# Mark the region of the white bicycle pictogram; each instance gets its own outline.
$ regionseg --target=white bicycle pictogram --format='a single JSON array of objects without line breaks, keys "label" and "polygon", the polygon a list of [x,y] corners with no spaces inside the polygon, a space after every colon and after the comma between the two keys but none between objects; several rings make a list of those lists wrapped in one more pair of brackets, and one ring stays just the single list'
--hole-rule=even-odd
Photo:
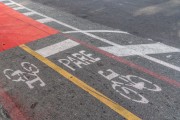
[{"label": "white bicycle pictogram", "polygon": [[[105,74],[103,71],[98,71],[98,73],[107,79],[112,82],[112,88],[118,93],[122,96],[130,100],[141,103],[145,103],[145,104],[149,102],[144,96],[137,92],[138,91],[146,90],[151,91],[157,92],[161,91],[161,88],[157,85],[148,80],[145,79],[134,75],[125,75],[127,76],[120,75],[114,72],[113,70],[109,69],[108,68],[106,75]],[[108,76],[107,74],[108,72]]]},{"label": "white bicycle pictogram", "polygon": [[40,86],[42,87],[46,85],[45,84],[38,75],[39,71],[39,70],[35,65],[28,62],[22,62],[21,65],[24,71],[18,70],[6,69],[4,70],[4,74],[8,79],[13,81],[16,82],[25,82],[31,90],[32,88],[33,90],[34,86],[32,84],[36,82],[40,82]]}]

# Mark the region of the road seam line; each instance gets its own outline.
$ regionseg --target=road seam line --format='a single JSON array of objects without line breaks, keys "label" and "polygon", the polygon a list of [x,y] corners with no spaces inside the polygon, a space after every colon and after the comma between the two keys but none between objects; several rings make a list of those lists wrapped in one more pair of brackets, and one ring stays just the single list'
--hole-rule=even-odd
[{"label": "road seam line", "polygon": [[42,56],[27,46],[23,44],[23,45],[18,46],[21,48],[25,51],[33,56],[51,68],[64,77],[76,85],[90,94],[106,105],[108,106],[113,110],[128,120],[141,120],[141,119],[129,111],[112,100],[96,90],[82,81],[65,70],[58,66],[54,63],[52,62],[48,59]]}]

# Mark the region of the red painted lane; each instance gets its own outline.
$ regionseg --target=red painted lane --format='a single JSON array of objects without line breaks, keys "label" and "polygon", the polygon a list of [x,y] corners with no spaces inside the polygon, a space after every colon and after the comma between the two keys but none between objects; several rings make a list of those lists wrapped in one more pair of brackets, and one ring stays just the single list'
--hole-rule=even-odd
[{"label": "red painted lane", "polygon": [[23,44],[39,39],[46,37],[50,35],[58,33],[58,31],[45,25],[38,22],[30,18],[29,18],[22,14],[12,9],[1,3],[0,4],[0,52],[17,46]]},{"label": "red painted lane", "polygon": [[[16,11],[4,5],[5,4],[0,3],[0,52],[17,46],[23,44],[42,38],[58,33],[58,31],[54,29],[49,27],[23,15],[24,14],[19,13]],[[8,94],[8,93],[4,91],[4,90],[0,85],[0,103],[8,113],[10,116],[12,120],[29,120],[29,119],[22,111],[19,105],[17,105],[19,104],[14,102],[15,98],[11,98]]]},{"label": "red painted lane", "polygon": [[167,77],[154,72],[141,66],[136,64],[121,57],[116,56],[112,54],[102,50],[94,46],[80,40],[70,36],[61,32],[59,33],[63,35],[61,36],[64,36],[79,43],[84,46],[91,49],[104,55],[119,62],[124,64],[132,68],[134,68],[139,71],[143,72],[151,76],[153,76],[153,77],[166,82],[170,84],[179,88],[180,86],[180,82],[177,81],[169,78]]}]

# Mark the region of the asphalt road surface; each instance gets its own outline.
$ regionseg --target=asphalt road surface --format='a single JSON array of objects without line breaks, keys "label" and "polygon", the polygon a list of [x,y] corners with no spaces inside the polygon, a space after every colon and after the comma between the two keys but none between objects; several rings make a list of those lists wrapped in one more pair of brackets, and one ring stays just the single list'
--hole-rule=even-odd
[{"label": "asphalt road surface", "polygon": [[[0,70],[0,119],[5,120],[126,120],[180,120],[180,51],[178,23],[179,2],[175,0],[167,1],[162,0],[158,1],[119,1],[111,0],[73,1],[65,0],[58,1],[38,0],[34,1],[24,0],[0,0]],[[168,39],[173,37],[173,40]]]},{"label": "asphalt road surface", "polygon": [[180,0],[32,0],[32,1],[41,3],[41,4],[50,6],[60,11],[64,11],[88,20],[111,27],[115,29],[120,29],[128,32],[132,34],[146,38],[150,38],[158,42],[162,42],[173,46],[180,47]]}]

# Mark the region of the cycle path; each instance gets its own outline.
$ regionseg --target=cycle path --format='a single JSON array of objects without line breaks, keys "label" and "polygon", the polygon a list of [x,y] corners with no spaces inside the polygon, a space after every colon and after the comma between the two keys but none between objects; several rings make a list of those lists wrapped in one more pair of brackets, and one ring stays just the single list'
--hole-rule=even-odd
[{"label": "cycle path", "polygon": [[[68,37],[61,34],[57,34],[44,39],[39,40],[28,44],[28,46],[37,52],[42,53],[45,50],[50,52],[49,55],[43,55],[64,69],[89,85],[102,93],[109,98],[116,102],[136,115],[143,119],[175,119],[179,117],[178,110],[178,101],[179,87],[175,86],[144,73],[121,63],[117,62],[117,61],[97,52],[92,49],[88,48],[74,40],[75,35],[72,39]],[[2,58],[3,58],[1,63],[3,67],[1,71],[4,71],[6,69],[16,69],[14,70],[22,69],[20,63],[25,62],[29,62],[37,66],[43,73],[39,73],[41,78],[43,78],[45,83],[52,84],[52,86],[43,88],[47,90],[47,91],[41,91],[38,84],[36,88],[40,89],[35,92],[29,90],[28,86],[25,84],[21,87],[22,84],[14,84],[14,82],[8,81],[4,74],[1,74],[4,83],[5,89],[13,96],[19,96],[17,101],[27,114],[31,117],[35,119],[39,118],[43,118],[47,116],[50,118],[57,118],[62,116],[56,114],[60,113],[59,108],[55,108],[59,102],[56,97],[59,91],[55,92],[59,87],[58,82],[54,81],[54,83],[49,82],[49,76],[52,80],[52,76],[57,80],[60,75],[50,69],[35,58],[18,48],[16,48],[1,53]],[[148,104],[134,102],[124,97],[114,90],[110,81],[106,79],[102,75],[98,74],[98,71],[105,71],[107,70],[110,69],[120,75],[135,75],[143,78],[152,82],[160,87],[162,91],[155,92],[144,90],[139,90],[136,88],[131,87],[123,86],[139,93],[140,95],[145,96],[148,101]],[[112,117],[114,119],[124,119],[115,112],[108,108],[108,115],[103,119],[108,119]],[[35,112],[29,108],[37,107],[37,111],[43,110],[46,105],[52,107],[49,107],[46,116],[41,116],[41,113]],[[47,95],[43,101],[41,96],[45,96],[47,94],[48,89],[54,88],[54,84],[58,86],[54,93],[54,97]],[[57,44],[65,43],[67,44],[63,44],[63,50],[61,49],[54,53],[54,49],[46,47]],[[69,67],[65,66],[65,64],[58,62],[65,58],[67,63],[67,56],[69,56],[68,61],[74,61],[67,65],[71,66]],[[102,112],[107,113],[103,111],[91,110],[96,111],[90,118],[95,114],[99,114],[95,118],[101,119]],[[33,97],[36,101],[40,100],[40,107],[37,102],[26,103],[29,97],[30,102]],[[77,119],[81,119],[84,114],[84,108],[81,116],[80,112],[76,114],[79,115]],[[75,115],[75,113],[69,116],[68,110],[63,114],[70,117],[69,119]],[[82,94],[77,93],[80,95],[75,101],[79,101],[79,99],[84,98],[81,95],[84,95],[82,90]],[[85,58],[81,58],[80,53],[84,53]],[[104,107],[104,104],[97,102],[97,104],[93,106],[97,106],[100,104]],[[88,107],[90,106],[95,102],[84,105]],[[98,43],[103,46],[105,46],[108,44],[102,43]],[[94,99],[91,95],[88,99]],[[77,57],[71,55],[76,53]],[[77,64],[82,67],[83,68],[77,67]],[[53,74],[51,77],[47,73]],[[61,75],[59,79],[64,79]],[[31,97],[27,94],[31,92]],[[72,88],[78,88],[76,85]],[[83,100],[87,100],[86,96]],[[48,100],[53,100],[50,102],[46,101]],[[52,111],[56,111],[53,115]],[[118,87],[118,90],[121,90],[120,87]],[[16,88],[16,91],[11,88]],[[139,87],[146,87],[140,85]],[[118,81],[117,76],[115,79]],[[79,108],[78,106],[73,109]],[[27,89],[28,93],[25,92]],[[133,94],[131,97],[134,98]],[[82,63],[77,63],[80,61]],[[71,82],[67,84],[72,84]],[[69,103],[67,101],[66,105]],[[50,112],[52,114],[47,114]],[[38,52],[41,50],[42,52]],[[61,92],[64,90],[60,90]],[[80,109],[76,111],[80,111]],[[72,63],[75,62],[76,64]],[[94,107],[99,108],[101,107]]]}]

